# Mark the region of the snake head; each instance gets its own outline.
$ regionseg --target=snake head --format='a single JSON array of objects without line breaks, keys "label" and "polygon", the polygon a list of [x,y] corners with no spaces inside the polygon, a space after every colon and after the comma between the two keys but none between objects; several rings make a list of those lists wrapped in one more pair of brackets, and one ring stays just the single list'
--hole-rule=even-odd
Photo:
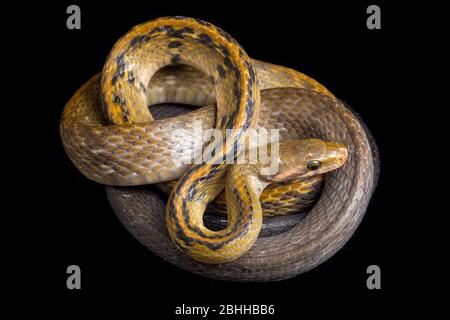
[{"label": "snake head", "polygon": [[341,167],[346,161],[348,157],[348,151],[345,145],[336,142],[317,139],[305,139],[303,140],[288,140],[279,142],[279,150],[277,158],[278,162],[278,172],[272,175],[268,175],[264,177],[267,181],[287,181],[301,178],[305,178],[329,172]]}]

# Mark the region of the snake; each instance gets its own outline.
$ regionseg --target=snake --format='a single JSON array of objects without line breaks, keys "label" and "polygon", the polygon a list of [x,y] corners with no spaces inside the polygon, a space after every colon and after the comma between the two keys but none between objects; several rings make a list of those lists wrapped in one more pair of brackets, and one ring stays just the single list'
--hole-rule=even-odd
[{"label": "snake", "polygon": [[[61,119],[60,132],[64,147],[75,166],[90,179],[109,186],[145,185],[178,179],[172,188],[166,206],[156,194],[146,189],[107,188],[108,198],[123,224],[142,242],[157,254],[184,269],[210,277],[238,281],[261,281],[285,279],[311,269],[334,254],[351,236],[362,218],[376,183],[378,171],[376,145],[359,117],[316,81],[297,71],[250,58],[232,37],[216,26],[197,19],[182,17],[167,17],[153,20],[134,27],[115,44],[107,59],[102,72],[91,79],[76,92],[66,105]],[[305,218],[290,230],[272,237],[257,238],[262,222],[259,197],[268,180],[294,180],[312,170],[305,170],[317,163],[326,175],[323,191],[319,200]],[[258,178],[252,166],[227,164],[224,159],[242,149],[250,129],[258,126],[281,129],[281,156],[279,161],[286,170],[273,177]],[[194,118],[203,120],[204,129],[212,126],[227,134],[227,139],[209,143],[217,150],[209,163],[188,165],[182,159],[191,145],[202,145],[202,138],[187,133]],[[238,183],[225,183],[229,222],[224,230],[213,231],[203,226],[202,218],[206,207],[224,188],[224,179]],[[156,102],[181,103],[204,106],[188,114],[155,121],[148,106]],[[307,151],[312,145],[320,146],[320,155],[327,149],[332,159],[328,165],[326,159],[309,161],[297,154],[319,155]],[[200,139],[200,143],[190,143]]]}]

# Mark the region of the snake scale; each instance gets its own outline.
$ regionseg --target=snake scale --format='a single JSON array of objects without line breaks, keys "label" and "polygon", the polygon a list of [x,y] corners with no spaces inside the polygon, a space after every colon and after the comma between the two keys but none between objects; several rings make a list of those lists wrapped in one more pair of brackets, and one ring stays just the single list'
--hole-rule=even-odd
[{"label": "snake scale", "polygon": [[[332,256],[351,236],[363,216],[376,183],[378,172],[378,155],[371,135],[357,116],[318,82],[297,71],[250,58],[232,37],[210,23],[186,17],[167,17],[153,20],[134,27],[115,44],[108,57],[102,73],[95,76],[78,90],[65,107],[60,126],[62,140],[69,157],[78,169],[91,180],[108,185],[107,192],[112,207],[128,230],[155,253],[182,268],[209,277],[237,281],[264,281],[285,279],[306,271]],[[263,224],[259,198],[265,187],[272,183],[299,183],[327,173],[320,198],[308,214],[289,230],[269,237],[258,237]],[[259,165],[230,165],[224,159],[235,158],[244,148],[251,128],[279,129],[281,139],[279,153],[272,152],[280,166],[278,173],[261,175]],[[212,230],[204,226],[203,217],[206,208],[225,188],[228,222],[222,230]],[[148,106],[157,103],[179,103],[204,106],[192,112],[155,121]],[[227,137],[223,140],[204,141],[203,136],[191,133],[193,120],[201,120],[202,129],[218,128]],[[152,184],[176,180],[166,204],[158,193],[148,187],[132,188],[114,187]],[[210,161],[191,164],[197,147],[214,146]]]}]

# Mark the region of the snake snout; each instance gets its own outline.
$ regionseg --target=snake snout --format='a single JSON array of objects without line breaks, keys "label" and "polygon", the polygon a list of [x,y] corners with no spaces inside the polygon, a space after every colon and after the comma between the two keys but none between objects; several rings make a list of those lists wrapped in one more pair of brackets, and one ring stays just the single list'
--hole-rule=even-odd
[{"label": "snake snout", "polygon": [[326,154],[327,163],[329,164],[329,170],[333,170],[338,168],[340,167],[347,161],[348,157],[348,151],[347,147],[343,144],[336,142],[331,141],[327,141],[326,144],[327,149]]},{"label": "snake snout", "polygon": [[341,145],[337,147],[336,152],[336,159],[338,162],[343,163],[347,160],[348,156],[348,152],[347,148],[343,145]]},{"label": "snake snout", "polygon": [[346,147],[345,146],[343,147],[338,150],[338,155],[339,153],[338,159],[342,161],[343,162],[345,162],[347,160],[348,156],[348,151]]}]

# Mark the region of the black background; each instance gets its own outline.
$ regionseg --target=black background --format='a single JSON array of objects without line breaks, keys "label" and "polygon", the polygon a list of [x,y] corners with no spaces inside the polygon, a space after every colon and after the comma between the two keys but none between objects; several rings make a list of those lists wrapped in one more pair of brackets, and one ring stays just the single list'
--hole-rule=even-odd
[{"label": "black background", "polygon": [[[27,48],[11,52],[29,67],[21,74],[27,79],[27,88],[15,96],[27,102],[26,120],[33,124],[33,129],[15,133],[16,139],[32,138],[35,142],[27,146],[26,173],[37,173],[25,188],[29,195],[26,200],[16,194],[14,199],[31,216],[18,212],[20,236],[22,250],[16,250],[16,261],[25,284],[19,285],[19,296],[31,292],[33,299],[44,298],[43,308],[62,305],[74,310],[82,310],[86,306],[96,306],[98,310],[144,310],[149,318],[165,318],[173,316],[175,307],[184,304],[216,306],[220,304],[275,304],[277,318],[290,319],[309,310],[320,316],[331,312],[335,315],[358,315],[353,306],[361,306],[370,314],[385,314],[387,307],[400,306],[399,297],[406,294],[415,295],[417,279],[410,272],[420,268],[406,256],[417,245],[418,240],[406,234],[412,210],[404,204],[414,195],[404,190],[406,169],[398,170],[399,157],[409,146],[398,142],[402,114],[414,107],[400,98],[401,93],[417,89],[404,84],[404,79],[409,77],[408,71],[415,60],[411,54],[413,47],[416,55],[425,45],[411,42],[424,40],[421,28],[410,22],[415,20],[406,6],[394,7],[383,2],[336,3],[332,2],[283,2],[251,4],[213,1],[205,2],[105,2],[95,5],[86,1],[51,3],[15,8],[15,13],[31,12],[25,25],[13,25],[15,48]],[[83,83],[100,70],[109,51],[118,38],[136,24],[165,15],[184,15],[204,19],[226,30],[242,45],[250,56],[299,70],[321,82],[338,97],[348,103],[364,119],[379,145],[382,165],[380,181],[363,221],[353,237],[334,257],[311,271],[290,280],[273,283],[243,284],[209,280],[178,269],[152,254],[124,229],[110,208],[103,187],[84,178],[70,162],[63,149],[58,132],[59,120],[63,107],[71,96]],[[382,12],[382,30],[366,29],[366,7],[372,3],[380,5]],[[72,264],[80,265],[82,272],[82,289],[70,291],[66,287],[66,267]],[[368,290],[366,286],[366,267],[372,264],[380,265],[382,273],[382,290]],[[81,30],[67,30],[66,25],[66,9],[71,3],[81,6]],[[406,308],[415,309],[412,303]]]}]

